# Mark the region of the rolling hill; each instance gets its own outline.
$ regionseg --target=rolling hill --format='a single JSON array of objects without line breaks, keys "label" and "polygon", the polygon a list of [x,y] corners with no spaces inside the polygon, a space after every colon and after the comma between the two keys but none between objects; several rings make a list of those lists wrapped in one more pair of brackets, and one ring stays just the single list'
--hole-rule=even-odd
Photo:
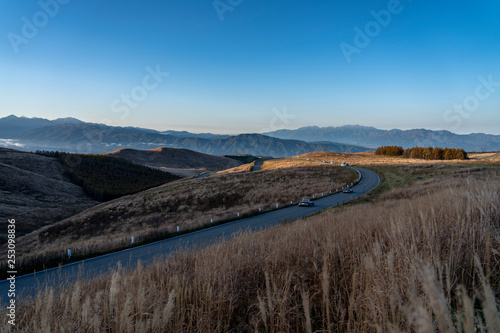
[{"label": "rolling hill", "polygon": [[[16,219],[16,231],[19,236],[46,225],[62,220],[98,204],[98,202],[87,196],[81,187],[71,182],[62,163],[56,159],[26,152],[0,148],[0,228],[6,232],[7,219]],[[2,231],[1,241],[5,241],[4,235]]]},{"label": "rolling hill", "polygon": [[205,154],[186,149],[170,148],[163,147],[149,150],[122,149],[109,153],[105,153],[105,155],[123,158],[132,162],[153,167],[187,169],[203,169],[217,171],[232,168],[243,164],[235,159],[225,157]]},{"label": "rolling hill", "polygon": [[16,219],[16,235],[21,236],[44,226],[53,224],[97,205],[102,201],[139,192],[180,178],[174,175],[142,166],[122,159],[97,155],[84,155],[45,153],[46,155],[0,148],[0,230],[0,244],[6,241],[7,231],[7,219]]}]

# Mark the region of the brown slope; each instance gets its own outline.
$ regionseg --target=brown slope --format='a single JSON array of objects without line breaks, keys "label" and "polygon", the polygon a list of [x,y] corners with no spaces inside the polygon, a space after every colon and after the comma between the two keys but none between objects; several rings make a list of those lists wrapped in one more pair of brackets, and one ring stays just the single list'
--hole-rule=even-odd
[{"label": "brown slope", "polygon": [[16,234],[20,236],[46,225],[62,220],[98,204],[86,195],[80,186],[74,184],[66,177],[64,168],[57,159],[26,152],[0,148],[0,229],[0,243],[6,242],[7,219],[16,219]]},{"label": "brown slope", "polygon": [[168,148],[159,148],[155,149],[147,150],[122,149],[109,153],[104,153],[107,155],[122,158],[136,163],[153,167],[183,169],[201,169],[217,171],[232,168],[241,165],[242,163],[233,159],[220,156],[205,154],[186,149]]}]

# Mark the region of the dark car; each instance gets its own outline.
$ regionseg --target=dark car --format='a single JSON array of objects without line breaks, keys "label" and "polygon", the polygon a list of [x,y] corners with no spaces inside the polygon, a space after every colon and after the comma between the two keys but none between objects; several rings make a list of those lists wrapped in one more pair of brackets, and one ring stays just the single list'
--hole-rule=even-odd
[{"label": "dark car", "polygon": [[308,199],[302,199],[304,200],[300,201],[298,205],[302,207],[312,207],[314,206],[314,202]]},{"label": "dark car", "polygon": [[349,188],[347,188],[343,190],[343,193],[353,193],[353,190]]}]

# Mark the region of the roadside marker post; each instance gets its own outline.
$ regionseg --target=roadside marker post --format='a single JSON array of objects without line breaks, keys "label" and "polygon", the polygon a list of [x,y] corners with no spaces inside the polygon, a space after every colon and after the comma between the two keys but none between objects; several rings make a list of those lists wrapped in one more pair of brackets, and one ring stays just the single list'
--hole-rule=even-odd
[{"label": "roadside marker post", "polygon": [[178,225],[177,227],[177,232],[181,231],[180,230],[180,227]]},{"label": "roadside marker post", "polygon": [[71,251],[69,248],[67,251],[68,259],[70,259],[71,255]]},{"label": "roadside marker post", "polygon": [[134,244],[135,240],[135,238],[133,235],[131,238],[131,244]]}]

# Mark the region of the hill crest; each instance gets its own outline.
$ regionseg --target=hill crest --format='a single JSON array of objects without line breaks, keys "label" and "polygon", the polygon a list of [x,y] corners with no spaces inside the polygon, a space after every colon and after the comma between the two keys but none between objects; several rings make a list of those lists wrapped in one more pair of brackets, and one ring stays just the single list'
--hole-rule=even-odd
[{"label": "hill crest", "polygon": [[102,154],[117,157],[123,158],[136,163],[153,167],[166,168],[191,169],[204,169],[214,171],[224,170],[241,165],[242,163],[233,159],[221,156],[206,154],[183,148],[178,148],[161,147],[147,150],[141,150],[128,148],[124,148],[108,153]]}]

